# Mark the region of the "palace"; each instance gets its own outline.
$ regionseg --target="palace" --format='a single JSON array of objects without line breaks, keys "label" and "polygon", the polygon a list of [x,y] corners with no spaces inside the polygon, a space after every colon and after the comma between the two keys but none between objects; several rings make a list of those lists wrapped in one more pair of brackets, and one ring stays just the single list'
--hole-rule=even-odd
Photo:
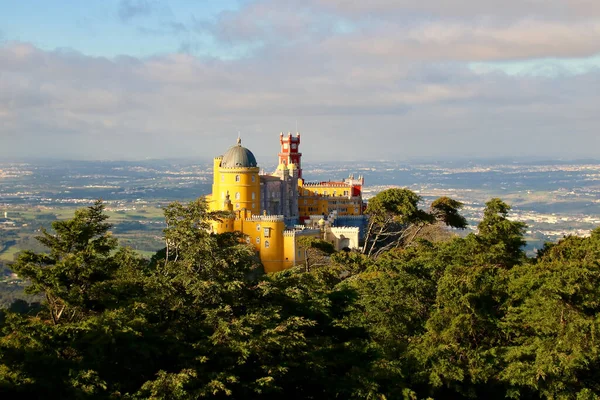
[{"label": "palace", "polygon": [[243,233],[259,253],[265,272],[279,271],[304,262],[306,253],[297,240],[302,237],[314,237],[328,241],[338,250],[358,247],[360,227],[364,225],[362,190],[364,179],[360,176],[356,179],[352,176],[342,181],[306,182],[302,176],[302,170],[299,132],[295,137],[290,133],[286,136],[280,133],[280,148],[278,168],[270,175],[260,171],[255,157],[250,150],[242,146],[240,139],[222,155],[214,159],[212,194],[207,197],[211,210],[231,211],[233,216],[212,224],[213,232],[218,233],[238,231]]}]

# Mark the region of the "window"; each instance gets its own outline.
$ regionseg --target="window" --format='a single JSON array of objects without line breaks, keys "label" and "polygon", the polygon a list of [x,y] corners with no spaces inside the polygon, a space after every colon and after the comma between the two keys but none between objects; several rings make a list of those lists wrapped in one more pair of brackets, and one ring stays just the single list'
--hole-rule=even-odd
[{"label": "window", "polygon": [[252,203],[252,204],[251,208],[254,209],[255,207],[255,203]]},{"label": "window", "polygon": [[225,180],[225,175],[221,175],[221,182],[224,182]]},{"label": "window", "polygon": [[256,244],[260,244],[260,237],[256,237]]},{"label": "window", "polygon": [[304,199],[304,203],[305,205],[308,204],[308,200]]},{"label": "window", "polygon": [[225,192],[222,192],[221,194],[221,198],[224,199],[225,197]]},{"label": "window", "polygon": [[241,178],[240,179],[240,175],[236,175],[235,177],[235,181],[238,182],[240,182]]},{"label": "window", "polygon": [[262,230],[264,231],[264,236],[265,238],[269,238],[270,237],[270,233],[271,229],[272,228],[266,227]]},{"label": "window", "polygon": [[235,207],[238,208],[240,208],[240,204],[238,203],[236,203]]},{"label": "window", "polygon": [[240,198],[240,193],[238,192],[236,192],[235,197],[236,200],[239,200]]},{"label": "window", "polygon": [[252,195],[251,196],[253,201],[256,197],[256,196],[255,192],[252,192]]},{"label": "window", "polygon": [[249,244],[251,243],[251,239],[248,237],[246,237],[246,243]]},{"label": "window", "polygon": [[256,178],[255,174],[254,176],[253,174],[251,179],[253,183],[254,181],[255,183]]},{"label": "window", "polygon": [[260,224],[258,224],[256,225],[257,231],[260,231],[261,227]]},{"label": "window", "polygon": [[267,239],[264,243],[265,248],[269,248],[269,244],[270,245],[268,240]]},{"label": "window", "polygon": [[344,196],[348,196],[349,192],[348,191],[344,191],[343,194]]},{"label": "window", "polygon": [[283,149],[288,149],[288,144],[286,143],[283,144]]},{"label": "window", "polygon": [[326,190],[324,190],[323,193],[324,196],[327,196],[328,195],[328,191]]},{"label": "window", "polygon": [[335,191],[333,191],[333,196],[336,196],[337,192]]}]

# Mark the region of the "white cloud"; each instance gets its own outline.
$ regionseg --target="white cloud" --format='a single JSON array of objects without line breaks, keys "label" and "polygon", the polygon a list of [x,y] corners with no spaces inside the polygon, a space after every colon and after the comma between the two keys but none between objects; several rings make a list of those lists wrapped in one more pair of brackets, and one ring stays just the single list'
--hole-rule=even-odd
[{"label": "white cloud", "polygon": [[599,6],[587,1],[540,2],[533,0],[500,2],[492,1],[421,2],[395,1],[345,2],[341,0],[310,0],[306,2],[262,0],[246,3],[240,10],[223,12],[214,23],[200,23],[194,28],[224,47],[249,49],[242,58],[222,59],[175,53],[145,58],[119,57],[113,59],[87,56],[75,51],[45,51],[26,43],[6,42],[0,46],[0,156],[50,154],[78,158],[129,158],[187,156],[210,157],[226,148],[242,130],[245,142],[260,156],[276,153],[278,132],[293,129],[297,119],[305,135],[303,150],[308,158],[362,158],[384,158],[432,155],[505,155],[547,153],[566,156],[590,155],[598,145],[597,128],[600,118],[594,106],[600,102],[596,91],[599,69],[579,69],[577,73],[542,76],[507,75],[494,68],[484,69],[485,63],[533,60],[543,64],[546,58],[578,59],[600,53]]},{"label": "white cloud", "polygon": [[[364,62],[359,55],[351,62],[348,53],[339,60],[336,54],[304,53],[301,59],[282,58],[273,64],[275,57],[234,61],[204,60],[185,55],[174,55],[144,59],[119,58],[112,60],[62,52],[46,52],[28,45],[13,43],[0,47],[0,118],[4,143],[0,155],[30,155],[48,152],[78,158],[194,156],[211,157],[227,146],[241,129],[258,155],[275,152],[278,131],[292,129],[297,118],[305,135],[305,150],[314,157],[326,157],[334,146],[339,146],[343,158],[365,158],[453,153],[458,154],[512,152],[516,142],[522,143],[522,152],[541,152],[557,141],[573,154],[586,153],[590,150],[589,140],[594,140],[599,117],[591,105],[598,102],[594,81],[600,74],[592,72],[577,76],[549,78],[510,77],[500,73],[477,74],[456,63],[438,64]],[[586,143],[577,144],[563,131],[571,126]],[[536,142],[545,136],[545,143]]]}]

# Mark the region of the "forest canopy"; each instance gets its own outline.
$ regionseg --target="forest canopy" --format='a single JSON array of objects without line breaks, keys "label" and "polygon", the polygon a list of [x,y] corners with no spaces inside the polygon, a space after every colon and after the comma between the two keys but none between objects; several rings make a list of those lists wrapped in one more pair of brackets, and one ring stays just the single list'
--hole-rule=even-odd
[{"label": "forest canopy", "polygon": [[[524,399],[594,399],[600,397],[600,340],[598,336],[600,303],[600,228],[587,237],[570,237],[546,246],[531,259],[523,251],[525,225],[509,220],[510,207],[499,199],[489,200],[477,231],[460,238],[439,227],[466,227],[459,201],[441,197],[426,210],[419,209],[420,197],[406,189],[389,189],[369,204],[370,218],[366,240],[360,251],[338,252],[315,240],[306,242],[311,261],[279,273],[264,274],[256,253],[239,234],[211,234],[205,227],[223,215],[209,212],[204,198],[186,204],[174,203],[164,211],[169,224],[164,233],[168,246],[149,261],[117,243],[101,202],[79,210],[71,220],[56,221],[38,239],[48,251],[22,251],[11,268],[28,283],[27,292],[43,300],[39,303],[16,302],[0,312],[0,394],[4,398],[175,399],[221,398],[240,399],[427,399],[507,398]],[[433,234],[432,227],[446,234]]]}]

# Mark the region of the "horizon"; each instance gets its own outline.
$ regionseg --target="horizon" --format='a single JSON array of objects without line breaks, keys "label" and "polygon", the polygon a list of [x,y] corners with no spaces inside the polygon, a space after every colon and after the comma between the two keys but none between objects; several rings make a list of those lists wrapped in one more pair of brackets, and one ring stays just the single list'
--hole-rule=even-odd
[{"label": "horizon", "polygon": [[[493,165],[512,164],[569,163],[582,164],[589,163],[596,164],[600,164],[600,157],[596,158],[588,158],[584,157],[572,158],[552,158],[541,155],[529,157],[525,156],[517,157],[506,156],[486,157],[482,156],[478,157],[459,156],[451,158],[418,157],[399,159],[351,159],[347,160],[311,159],[303,159],[303,166],[307,165],[312,166],[318,164],[347,164],[356,162],[363,163],[394,163],[437,164],[454,163],[467,164],[471,163],[476,164],[480,163]],[[8,158],[0,159],[0,165],[21,163],[25,164],[70,162],[77,163],[145,163],[160,162],[194,164],[201,163],[212,164],[213,158],[191,157],[144,158],[134,159],[135,158],[109,159],[89,159],[37,157]],[[276,161],[261,163],[260,161],[264,157],[256,156],[259,165],[276,165]]]}]

